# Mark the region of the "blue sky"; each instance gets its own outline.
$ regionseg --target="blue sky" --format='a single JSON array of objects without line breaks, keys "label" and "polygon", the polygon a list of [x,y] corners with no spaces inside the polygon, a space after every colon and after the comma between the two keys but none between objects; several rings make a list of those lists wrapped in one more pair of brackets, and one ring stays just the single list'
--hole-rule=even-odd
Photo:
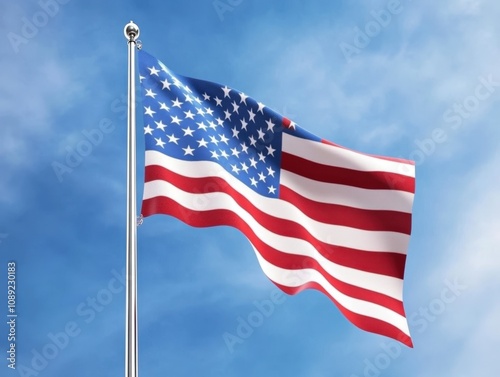
[{"label": "blue sky", "polygon": [[[194,229],[168,216],[151,216],[139,229],[139,287],[140,371],[141,376],[403,376],[499,376],[500,319],[499,196],[500,49],[500,2],[481,0],[332,2],[221,0],[171,2],[153,1],[0,1],[0,243],[0,351],[7,355],[7,261],[16,261],[17,290],[16,371],[10,370],[4,357],[0,363],[1,376],[120,376],[124,369],[124,291],[121,277],[125,263],[126,145],[125,103],[127,70],[127,48],[122,29],[131,18],[140,26],[143,47],[178,73],[226,84],[253,96],[317,135],[362,152],[414,159],[418,166],[413,228],[406,269],[404,299],[415,348],[409,349],[383,337],[361,331],[343,318],[331,302],[317,291],[307,291],[293,297],[281,296],[260,269],[248,241],[232,228]],[[274,298],[272,312],[237,343],[227,345],[223,334],[237,335],[239,324],[255,315],[258,303]],[[143,163],[142,118],[138,116],[138,167]],[[95,135],[91,148],[82,147],[86,135]],[[142,168],[138,168],[138,196],[142,191]]]}]

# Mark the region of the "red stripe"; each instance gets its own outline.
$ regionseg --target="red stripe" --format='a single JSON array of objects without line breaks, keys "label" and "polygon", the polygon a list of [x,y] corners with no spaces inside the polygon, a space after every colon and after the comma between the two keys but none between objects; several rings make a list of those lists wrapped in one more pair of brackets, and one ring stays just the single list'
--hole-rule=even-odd
[{"label": "red stripe", "polygon": [[346,318],[360,329],[392,338],[412,348],[413,348],[413,344],[411,338],[399,329],[396,327],[388,323],[375,318],[362,315],[352,312],[341,305],[320,285],[314,282],[309,283],[298,287],[290,287],[281,285],[273,281],[275,285],[286,293],[293,295],[298,293],[306,289],[315,289],[321,292],[331,299]]},{"label": "red stripe", "polygon": [[144,201],[143,206],[144,211],[142,215],[147,216],[157,213],[169,214],[183,221],[192,226],[199,227],[205,227],[221,225],[233,226],[241,231],[250,241],[264,258],[270,263],[278,267],[289,270],[297,270],[310,268],[317,271],[334,287],[339,291],[351,297],[370,302],[375,303],[388,308],[404,316],[404,311],[402,302],[386,295],[345,283],[333,277],[313,258],[304,256],[284,253],[271,247],[261,240],[254,232],[249,225],[236,214],[229,210],[193,211],[182,206],[171,198],[163,197],[157,197]]},{"label": "red stripe", "polygon": [[[146,181],[163,180],[169,182],[185,192],[196,194],[215,192],[224,192],[231,196],[238,204],[242,208],[252,215],[252,217],[271,232],[285,236],[304,239],[308,242],[324,257],[334,263],[359,270],[403,279],[406,258],[404,254],[388,252],[371,252],[328,244],[318,240],[307,231],[302,225],[290,220],[278,218],[267,214],[259,210],[246,198],[234,189],[224,180],[216,177],[206,178],[187,178],[159,166],[146,166],[145,176]],[[163,213],[160,211],[153,211],[153,213]],[[149,214],[143,212],[144,217]]]},{"label": "red stripe", "polygon": [[365,230],[376,231],[388,231],[402,233],[411,235],[411,214],[402,212],[385,210],[369,210],[334,204],[318,202],[304,197],[284,185],[280,185],[280,199],[287,201],[293,204],[309,217],[320,222],[351,227]]},{"label": "red stripe", "polygon": [[[356,151],[355,153],[361,154],[367,156],[384,160],[401,163],[414,166],[415,162],[411,160],[407,160],[402,158],[398,158],[383,156],[369,154],[358,152]],[[325,139],[322,139],[321,142],[325,144],[331,145],[336,147],[354,152],[351,150],[347,148],[337,144]]]},{"label": "red stripe", "polygon": [[414,193],[415,189],[415,182],[414,178],[399,174],[386,172],[374,171],[367,172],[317,163],[282,151],[282,155],[281,168],[304,177],[317,181],[344,185],[368,189],[390,189],[404,191]]}]

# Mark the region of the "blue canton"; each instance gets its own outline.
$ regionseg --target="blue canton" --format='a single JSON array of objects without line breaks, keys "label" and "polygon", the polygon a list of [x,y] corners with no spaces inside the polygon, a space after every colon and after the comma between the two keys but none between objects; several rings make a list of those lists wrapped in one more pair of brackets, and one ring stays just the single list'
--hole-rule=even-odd
[{"label": "blue canton", "polygon": [[278,197],[281,155],[282,146],[283,118],[271,109],[240,92],[214,83],[176,75],[157,59],[140,50],[139,55],[140,78],[143,94],[144,131],[146,142],[146,150],[155,150],[178,159],[190,161],[211,161],[216,162],[232,175],[261,195],[269,197]]}]

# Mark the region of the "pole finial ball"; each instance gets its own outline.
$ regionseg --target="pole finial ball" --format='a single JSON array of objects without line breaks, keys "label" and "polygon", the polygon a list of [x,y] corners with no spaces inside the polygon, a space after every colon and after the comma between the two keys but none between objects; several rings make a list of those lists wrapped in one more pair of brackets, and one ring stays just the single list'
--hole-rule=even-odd
[{"label": "pole finial ball", "polygon": [[130,41],[134,41],[138,38],[140,34],[140,30],[138,26],[132,21],[130,21],[126,26],[125,24],[124,32],[125,38]]}]

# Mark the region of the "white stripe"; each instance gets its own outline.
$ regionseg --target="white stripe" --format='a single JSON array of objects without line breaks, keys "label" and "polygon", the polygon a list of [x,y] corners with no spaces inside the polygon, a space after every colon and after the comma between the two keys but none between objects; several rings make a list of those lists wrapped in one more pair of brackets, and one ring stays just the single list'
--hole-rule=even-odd
[{"label": "white stripe", "polygon": [[415,166],[411,164],[407,163],[392,161],[366,155],[347,149],[335,146],[301,138],[285,133],[283,133],[283,142],[282,147],[283,151],[321,164],[346,168],[361,171],[378,171],[395,173],[411,177],[415,177]]},{"label": "white stripe", "polygon": [[383,306],[348,296],[335,289],[320,273],[313,269],[289,270],[275,266],[263,258],[258,251],[253,247],[260,265],[266,275],[273,281],[281,285],[291,287],[297,287],[305,284],[309,282],[315,282],[322,286],[337,302],[345,308],[355,313],[366,316],[378,319],[396,327],[409,336],[409,330],[406,318],[395,312]]},{"label": "white stripe", "polygon": [[[291,254],[311,257],[317,261],[330,275],[346,283],[385,294],[402,301],[402,279],[362,271],[333,263],[324,257],[309,243],[302,239],[284,236],[273,233],[259,223],[246,211],[237,204],[230,195],[220,192],[201,194],[192,194],[181,190],[167,182],[158,180],[146,183],[144,189],[144,198],[147,199],[158,196],[164,196],[172,198],[182,206],[194,211],[207,211],[221,209],[230,210],[242,219],[262,241],[271,247],[286,254]],[[203,200],[203,208],[200,208],[200,196]]]},{"label": "white stripe", "polygon": [[[311,235],[322,242],[332,245],[374,252],[391,252],[406,254],[410,237],[406,234],[394,232],[372,231],[324,223],[311,219],[291,203],[261,196],[236,179],[217,164],[209,161],[197,162],[184,161],[169,157],[157,152],[147,151],[146,156],[146,165],[155,165],[166,166],[171,170],[181,175],[187,175],[194,177],[217,176],[231,184],[234,189],[245,197],[258,209],[271,216],[293,221],[301,225],[311,233]],[[197,202],[201,204],[208,201],[208,196],[204,194],[198,198]],[[144,199],[148,198],[145,190]],[[204,210],[203,207],[196,210]]]},{"label": "white stripe", "polygon": [[411,213],[412,209],[414,194],[409,192],[394,190],[380,190],[366,189],[336,184],[320,182],[307,178],[282,169],[280,180],[283,185],[311,200],[323,203],[336,204],[362,209],[377,210],[388,210]]}]

